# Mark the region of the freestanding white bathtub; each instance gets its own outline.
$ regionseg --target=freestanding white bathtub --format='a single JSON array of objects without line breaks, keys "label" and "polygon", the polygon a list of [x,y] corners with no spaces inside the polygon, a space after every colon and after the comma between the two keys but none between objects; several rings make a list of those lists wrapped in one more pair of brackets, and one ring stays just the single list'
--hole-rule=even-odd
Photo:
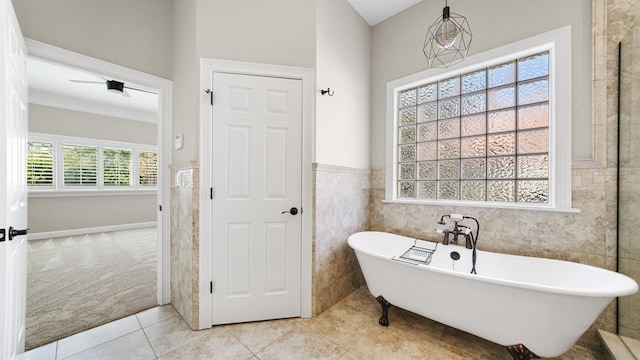
[{"label": "freestanding white bathtub", "polygon": [[[348,243],[355,251],[369,290],[378,299],[384,311],[379,324],[388,326],[387,311],[391,304],[507,347],[514,358],[555,357],[567,352],[615,297],[633,294],[639,289],[637,283],[624,275],[596,267],[564,261],[477,251],[476,274],[471,274],[471,250],[457,245],[445,245],[382,232],[363,232],[350,235]],[[425,248],[435,249],[429,264],[395,260],[416,243]],[[450,254],[455,251],[460,255],[459,260],[453,260]]]}]

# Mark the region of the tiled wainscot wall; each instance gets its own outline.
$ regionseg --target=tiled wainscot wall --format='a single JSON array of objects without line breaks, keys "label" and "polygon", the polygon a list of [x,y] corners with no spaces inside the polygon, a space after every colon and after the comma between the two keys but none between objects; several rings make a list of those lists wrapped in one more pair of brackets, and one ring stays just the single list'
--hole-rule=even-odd
[{"label": "tiled wainscot wall", "polygon": [[192,329],[197,329],[199,324],[198,290],[199,270],[199,203],[198,199],[199,191],[199,168],[197,162],[178,163],[171,166],[171,189],[170,193],[171,219],[170,259],[171,303],[178,312]]},{"label": "tiled wainscot wall", "polygon": [[368,212],[370,188],[370,171],[357,169],[319,164],[314,164],[313,171],[313,201],[314,205],[313,230],[313,315],[319,314],[364,284],[363,278],[353,251],[347,244],[347,239],[350,234],[369,229]]}]

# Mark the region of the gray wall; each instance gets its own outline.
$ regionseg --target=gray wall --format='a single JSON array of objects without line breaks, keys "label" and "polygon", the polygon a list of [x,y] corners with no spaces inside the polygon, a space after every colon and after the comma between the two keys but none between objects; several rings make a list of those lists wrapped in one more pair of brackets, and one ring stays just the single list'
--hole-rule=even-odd
[{"label": "gray wall", "polygon": [[184,133],[184,148],[173,152],[173,163],[199,159],[199,100],[202,95],[199,86],[199,58],[208,58],[315,68],[315,46],[316,0],[236,0],[232,1],[222,0],[197,1],[192,0],[176,0],[174,4],[173,20],[175,27],[173,44],[174,48],[174,89],[173,128],[174,134]]},{"label": "gray wall", "polygon": [[[107,195],[99,196],[29,197],[28,209],[29,225],[32,233],[79,229],[156,221],[156,193],[147,195]],[[155,145],[157,141],[157,125],[115,118],[33,104],[29,104],[29,131],[34,132],[111,140]]]},{"label": "gray wall", "polygon": [[318,89],[331,88],[335,96],[321,95],[319,89],[316,93],[315,162],[321,164],[329,164],[361,169],[368,169],[370,165],[369,141],[370,123],[370,73],[371,31],[369,26],[345,0],[321,0],[317,2],[316,63],[316,84]]},{"label": "gray wall", "polygon": [[54,0],[12,0],[24,36],[35,40],[169,79],[172,74],[171,42],[172,36],[172,0]]},{"label": "gray wall", "polygon": [[[591,26],[591,1],[579,0],[549,0],[527,1],[499,0],[457,0],[450,4],[451,12],[467,16],[473,35],[469,56],[568,25],[572,25],[573,125],[572,137],[580,141],[573,141],[573,159],[590,159],[592,155],[591,146],[592,125],[591,110],[592,33]],[[428,69],[422,49],[427,28],[442,12],[443,2],[423,1],[372,28],[371,116],[371,168],[375,170],[384,169],[385,156],[386,90],[386,82]]]},{"label": "gray wall", "polygon": [[157,125],[155,124],[112,117],[34,104],[29,104],[29,131],[53,134],[109,140],[153,145],[157,145]]}]

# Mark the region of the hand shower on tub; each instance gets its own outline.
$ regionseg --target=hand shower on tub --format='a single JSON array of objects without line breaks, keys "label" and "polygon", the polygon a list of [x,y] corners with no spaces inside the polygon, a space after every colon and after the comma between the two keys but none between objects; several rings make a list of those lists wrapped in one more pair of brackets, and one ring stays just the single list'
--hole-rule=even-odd
[{"label": "hand shower on tub", "polygon": [[[454,228],[451,230],[436,229],[436,232],[444,234],[442,245],[448,245],[450,241],[457,243],[458,238],[461,234],[465,237],[466,249],[472,249],[472,268],[471,273],[476,274],[475,264],[476,266],[476,246],[479,235],[479,230],[480,226],[478,220],[473,217],[460,214],[444,214],[436,224],[442,225],[446,225],[445,218],[447,218],[454,222]],[[476,232],[475,237],[470,227],[458,224],[466,219],[470,219],[474,221],[476,225]],[[453,235],[453,239],[450,240],[450,235]]]}]

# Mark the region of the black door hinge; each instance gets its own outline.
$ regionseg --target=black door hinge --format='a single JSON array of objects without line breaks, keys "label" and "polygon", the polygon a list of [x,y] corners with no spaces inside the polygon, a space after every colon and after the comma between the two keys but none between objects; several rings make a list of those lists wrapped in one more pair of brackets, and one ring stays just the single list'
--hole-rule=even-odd
[{"label": "black door hinge", "polygon": [[213,107],[214,103],[213,91],[211,89],[208,89],[204,90],[204,92],[210,95],[210,103]]},{"label": "black door hinge", "polygon": [[6,237],[6,229],[2,228],[1,230],[0,228],[0,242],[4,242]]},{"label": "black door hinge", "polygon": [[213,294],[213,283],[211,280],[210,285],[210,293]]},{"label": "black door hinge", "polygon": [[162,211],[162,205],[159,205],[159,211]]}]

